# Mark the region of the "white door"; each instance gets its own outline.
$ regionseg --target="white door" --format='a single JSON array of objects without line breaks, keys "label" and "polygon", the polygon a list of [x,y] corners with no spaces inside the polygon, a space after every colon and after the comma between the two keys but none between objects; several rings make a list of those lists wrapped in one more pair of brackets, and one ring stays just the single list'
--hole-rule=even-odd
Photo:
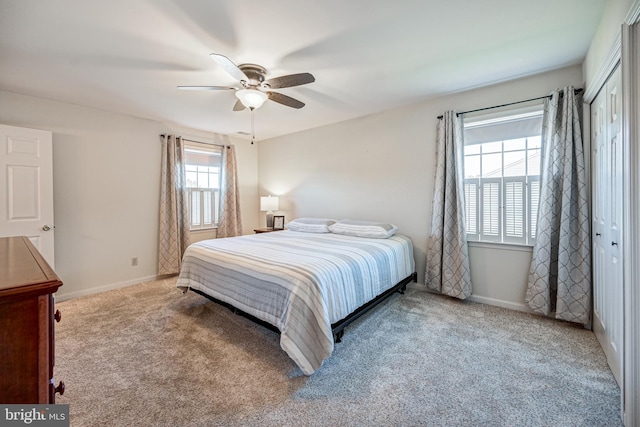
[{"label": "white door", "polygon": [[0,125],[0,237],[15,236],[28,236],[52,268],[55,268],[54,259],[53,187],[52,158],[52,133],[47,131]]},{"label": "white door", "polygon": [[591,105],[592,116],[593,202],[592,209],[593,243],[594,311],[594,331],[606,355],[610,367],[617,381],[621,384],[621,372],[623,352],[623,304],[622,225],[623,214],[622,185],[622,145],[620,71],[617,67]]}]

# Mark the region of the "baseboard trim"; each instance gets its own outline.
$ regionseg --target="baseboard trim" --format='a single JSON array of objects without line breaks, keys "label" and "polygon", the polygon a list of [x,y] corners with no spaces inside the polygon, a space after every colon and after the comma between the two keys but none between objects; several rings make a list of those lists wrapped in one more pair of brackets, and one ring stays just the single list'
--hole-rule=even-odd
[{"label": "baseboard trim", "polygon": [[529,313],[533,313],[534,312],[523,304],[492,298],[476,295],[471,295],[468,299],[469,301],[476,302],[488,305],[496,306],[513,310]]},{"label": "baseboard trim", "polygon": [[116,289],[127,287],[145,282],[157,280],[165,276],[152,275],[121,282],[114,283],[102,286],[66,293],[64,291],[64,286],[61,287],[59,292],[54,295],[57,302],[65,301],[76,298],[100,293]]}]

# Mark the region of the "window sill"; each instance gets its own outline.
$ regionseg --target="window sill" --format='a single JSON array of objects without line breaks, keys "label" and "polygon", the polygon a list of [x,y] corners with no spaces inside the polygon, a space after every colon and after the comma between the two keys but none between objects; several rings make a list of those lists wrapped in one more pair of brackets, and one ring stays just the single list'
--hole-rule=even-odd
[{"label": "window sill", "polygon": [[209,228],[191,229],[188,231],[191,233],[206,233],[211,232],[217,230],[218,227],[216,226],[214,227]]},{"label": "window sill", "polygon": [[485,248],[502,250],[515,251],[532,252],[533,247],[532,245],[528,245],[509,243],[496,242],[478,241],[467,241],[469,247]]}]

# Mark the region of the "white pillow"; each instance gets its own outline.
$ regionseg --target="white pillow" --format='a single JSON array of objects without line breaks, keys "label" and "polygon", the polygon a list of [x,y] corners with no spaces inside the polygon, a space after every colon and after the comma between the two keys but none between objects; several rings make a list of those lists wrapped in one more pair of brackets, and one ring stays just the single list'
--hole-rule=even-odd
[{"label": "white pillow", "polygon": [[336,221],[331,219],[319,218],[299,218],[294,220],[293,220],[286,225],[286,228],[292,231],[304,232],[313,233],[330,233],[329,226],[335,223]]},{"label": "white pillow", "polygon": [[392,224],[366,221],[342,220],[330,226],[329,228],[332,233],[358,237],[379,238],[387,238],[393,236],[398,229],[398,227]]}]

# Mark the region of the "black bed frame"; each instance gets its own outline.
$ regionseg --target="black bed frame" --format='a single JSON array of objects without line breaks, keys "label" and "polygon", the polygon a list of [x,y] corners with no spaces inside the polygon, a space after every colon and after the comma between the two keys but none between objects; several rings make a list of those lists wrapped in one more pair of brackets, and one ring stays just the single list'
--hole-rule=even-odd
[{"label": "black bed frame", "polygon": [[[343,319],[331,325],[335,343],[339,343],[344,334],[344,330],[348,325],[386,299],[396,292],[403,294],[406,289],[407,284],[411,282],[417,282],[417,273],[415,272],[394,286],[370,301],[361,306],[353,312]],[[205,297],[214,302],[226,307],[234,313],[242,316],[277,333],[280,333],[279,329],[275,326],[243,311],[225,302],[208,295],[202,291],[190,288],[190,290]]]}]

